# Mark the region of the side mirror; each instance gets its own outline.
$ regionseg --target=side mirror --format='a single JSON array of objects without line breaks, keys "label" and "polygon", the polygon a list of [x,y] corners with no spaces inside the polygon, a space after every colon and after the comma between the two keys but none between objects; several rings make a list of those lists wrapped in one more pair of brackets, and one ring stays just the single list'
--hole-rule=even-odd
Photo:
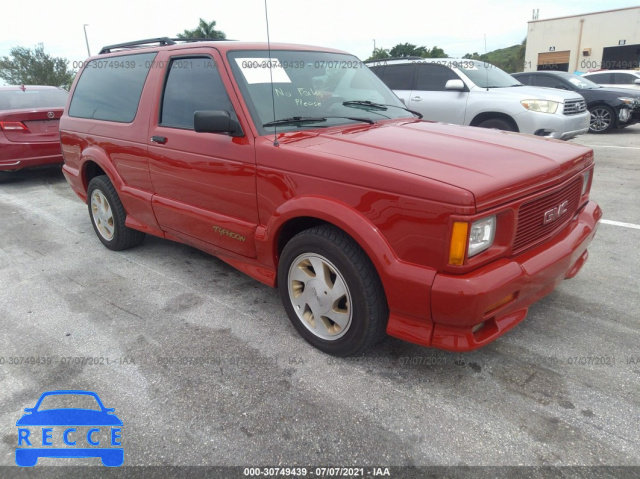
[{"label": "side mirror", "polygon": [[194,114],[194,129],[196,132],[213,133],[227,133],[231,136],[237,137],[243,135],[242,129],[237,121],[231,118],[229,112],[221,110],[209,110],[207,111],[196,111]]},{"label": "side mirror", "polygon": [[458,79],[451,79],[446,82],[445,86],[445,90],[464,90],[465,86],[462,80]]},{"label": "side mirror", "polygon": [[634,84],[636,84],[640,85],[640,78],[634,80]]}]

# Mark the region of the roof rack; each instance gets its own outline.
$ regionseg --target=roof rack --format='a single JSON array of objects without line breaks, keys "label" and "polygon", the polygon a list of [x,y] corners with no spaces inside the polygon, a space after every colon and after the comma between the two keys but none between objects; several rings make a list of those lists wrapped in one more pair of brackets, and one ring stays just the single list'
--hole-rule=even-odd
[{"label": "roof rack", "polygon": [[188,43],[191,42],[214,41],[228,41],[228,39],[198,38],[180,38],[158,37],[159,38],[154,38],[128,42],[105,46],[100,50],[99,54],[112,53],[114,50],[142,48],[149,46],[163,46],[174,45],[178,42],[184,42]]},{"label": "roof rack", "polygon": [[424,57],[412,56],[404,56],[402,57],[394,57],[379,59],[365,60],[363,63],[381,62],[397,60],[422,60],[426,59]]}]

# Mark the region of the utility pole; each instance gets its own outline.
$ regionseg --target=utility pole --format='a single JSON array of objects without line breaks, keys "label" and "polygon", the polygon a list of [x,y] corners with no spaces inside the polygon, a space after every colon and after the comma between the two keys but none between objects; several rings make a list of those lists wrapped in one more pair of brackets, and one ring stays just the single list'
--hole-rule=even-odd
[{"label": "utility pole", "polygon": [[86,43],[87,51],[89,57],[91,56],[88,39],[87,35],[86,26],[88,26],[88,24],[85,24],[83,25],[85,38]]}]

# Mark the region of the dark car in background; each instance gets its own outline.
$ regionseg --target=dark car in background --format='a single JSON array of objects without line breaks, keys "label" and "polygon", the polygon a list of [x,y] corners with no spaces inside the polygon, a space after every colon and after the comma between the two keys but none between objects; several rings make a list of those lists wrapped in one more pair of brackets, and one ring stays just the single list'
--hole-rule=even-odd
[{"label": "dark car in background", "polygon": [[0,171],[7,170],[16,170],[29,167],[53,164],[62,164],[63,160],[59,138],[59,120],[62,115],[68,96],[68,92],[58,87],[22,85],[23,86],[0,86]]},{"label": "dark car in background", "polygon": [[587,100],[587,108],[591,114],[591,121],[589,131],[593,133],[604,133],[616,128],[621,128],[631,125],[640,121],[640,95],[634,91],[615,88],[605,88],[583,77],[571,73],[555,71],[537,71],[531,72],[515,73],[511,75],[525,85],[566,90],[577,92]]}]

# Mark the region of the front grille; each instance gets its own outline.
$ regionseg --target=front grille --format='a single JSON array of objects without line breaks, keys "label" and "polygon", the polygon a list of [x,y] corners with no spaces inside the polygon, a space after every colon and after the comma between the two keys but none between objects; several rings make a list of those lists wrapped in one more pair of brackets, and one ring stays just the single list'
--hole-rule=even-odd
[{"label": "front grille", "polygon": [[586,100],[582,99],[577,99],[573,100],[567,100],[565,101],[563,113],[566,115],[572,115],[581,113],[585,111],[587,107],[586,106]]},{"label": "front grille", "polygon": [[[513,247],[513,253],[516,254],[537,244],[562,229],[576,213],[579,204],[582,187],[582,178],[578,178],[573,182],[546,195],[523,204],[519,207],[516,235]],[[544,224],[545,214],[565,201],[569,202],[566,212],[554,221]]]}]

